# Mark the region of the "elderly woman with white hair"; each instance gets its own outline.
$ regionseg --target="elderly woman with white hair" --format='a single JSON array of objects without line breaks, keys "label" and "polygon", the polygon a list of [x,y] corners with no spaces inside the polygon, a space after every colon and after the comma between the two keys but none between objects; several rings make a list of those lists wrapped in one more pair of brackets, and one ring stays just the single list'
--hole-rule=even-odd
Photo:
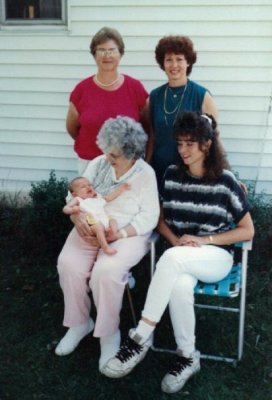
[{"label": "elderly woman with white hair", "polygon": [[[73,351],[82,339],[94,329],[93,336],[100,338],[101,354],[99,362],[99,370],[115,354],[120,345],[119,316],[122,305],[123,294],[128,277],[129,270],[138,263],[148,250],[148,240],[152,231],[157,225],[159,214],[159,203],[156,179],[154,171],[143,159],[147,140],[147,136],[139,123],[128,117],[119,117],[105,121],[98,135],[97,142],[104,154],[89,162],[84,174],[91,182],[95,190],[103,195],[114,190],[119,186],[126,182],[130,184],[130,189],[124,192],[114,200],[106,205],[107,212],[118,221],[118,233],[109,232],[107,238],[111,245],[118,253],[111,255],[106,254],[99,247],[92,234],[83,214],[71,216],[75,226],[69,235],[58,259],[58,270],[61,286],[64,296],[64,319],[63,324],[69,329],[56,348],[55,353],[61,356],[67,355]],[[91,289],[97,313],[95,324],[90,317],[91,302],[89,295],[89,287]]]}]

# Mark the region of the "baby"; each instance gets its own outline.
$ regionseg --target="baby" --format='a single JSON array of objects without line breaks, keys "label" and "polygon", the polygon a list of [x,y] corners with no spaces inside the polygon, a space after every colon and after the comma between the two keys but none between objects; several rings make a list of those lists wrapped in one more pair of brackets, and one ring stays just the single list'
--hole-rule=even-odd
[{"label": "baby", "polygon": [[117,251],[109,246],[105,234],[105,230],[110,228],[113,232],[117,232],[117,221],[106,214],[104,207],[106,203],[112,201],[125,191],[130,189],[130,185],[126,182],[120,186],[114,191],[106,196],[102,196],[96,192],[87,178],[81,177],[77,177],[70,182],[68,188],[73,198],[73,199],[64,206],[63,211],[64,213],[69,215],[77,213],[81,211],[87,213],[86,219],[104,252],[110,255],[114,255]]}]

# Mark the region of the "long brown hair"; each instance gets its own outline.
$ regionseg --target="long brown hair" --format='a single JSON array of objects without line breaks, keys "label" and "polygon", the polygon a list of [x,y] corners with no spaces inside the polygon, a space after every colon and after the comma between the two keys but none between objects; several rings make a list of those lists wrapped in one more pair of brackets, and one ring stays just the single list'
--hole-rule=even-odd
[{"label": "long brown hair", "polygon": [[[185,137],[190,140],[198,142],[200,150],[203,151],[206,147],[207,142],[211,139],[211,144],[208,151],[205,154],[204,164],[205,174],[203,178],[208,182],[215,181],[222,173],[223,169],[228,168],[228,164],[224,150],[220,140],[216,122],[212,115],[186,111],[179,114],[173,128],[173,132],[176,140],[180,139],[181,137]],[[180,157],[179,166],[181,174],[185,174],[188,170],[188,166],[186,166]]]}]

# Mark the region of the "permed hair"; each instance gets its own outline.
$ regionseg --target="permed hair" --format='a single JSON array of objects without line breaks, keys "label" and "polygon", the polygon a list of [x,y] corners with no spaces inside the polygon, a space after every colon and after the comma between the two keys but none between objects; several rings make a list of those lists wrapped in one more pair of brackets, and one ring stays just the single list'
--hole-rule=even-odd
[{"label": "permed hair", "polygon": [[[212,115],[186,111],[179,114],[173,128],[173,133],[177,141],[183,137],[190,140],[198,142],[201,151],[205,151],[207,142],[211,139],[211,144],[208,151],[205,152],[206,156],[204,162],[204,167],[206,172],[204,178],[208,182],[215,181],[222,173],[223,169],[228,168],[228,164],[225,153],[220,140],[216,122]],[[183,174],[189,169],[183,162],[181,158],[180,159],[179,166],[180,170]]]},{"label": "permed hair", "polygon": [[110,40],[113,40],[116,44],[118,48],[120,54],[123,55],[125,50],[125,46],[122,37],[118,31],[116,29],[108,27],[103,27],[94,35],[90,44],[90,51],[93,56],[95,56],[96,50],[98,45],[99,45]]},{"label": "permed hair", "polygon": [[157,62],[162,70],[164,70],[164,63],[165,55],[169,53],[179,54],[183,54],[185,58],[189,65],[187,68],[186,75],[188,76],[192,71],[193,66],[197,59],[197,54],[194,50],[193,42],[189,37],[185,36],[177,36],[169,35],[171,36],[166,36],[161,39],[158,43],[155,49],[155,57]]},{"label": "permed hair", "polygon": [[109,153],[113,148],[119,150],[125,158],[135,160],[144,157],[145,149],[147,141],[147,135],[143,129],[141,124],[137,122],[131,118],[122,116],[118,116],[115,118],[111,118],[104,122],[101,128],[97,137],[97,144],[101,150],[105,153]]}]

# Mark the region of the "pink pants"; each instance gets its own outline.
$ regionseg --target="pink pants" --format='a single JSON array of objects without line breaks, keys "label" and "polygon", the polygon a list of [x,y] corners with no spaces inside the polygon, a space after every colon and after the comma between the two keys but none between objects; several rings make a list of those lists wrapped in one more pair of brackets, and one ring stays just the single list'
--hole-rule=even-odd
[{"label": "pink pants", "polygon": [[118,329],[120,320],[119,316],[122,305],[123,295],[128,276],[128,271],[139,262],[149,249],[148,242],[149,234],[142,236],[136,236],[118,240],[110,245],[118,251],[115,255],[107,255],[101,250],[98,251],[97,247],[91,245],[82,239],[74,228],[70,233],[59,256],[57,265],[60,281],[60,285],[64,295],[64,326],[70,327],[79,325],[88,321],[90,312],[91,304],[90,297],[88,293],[91,288],[95,305],[97,310],[97,316],[95,325],[94,336],[99,337],[107,336],[113,334]]}]

